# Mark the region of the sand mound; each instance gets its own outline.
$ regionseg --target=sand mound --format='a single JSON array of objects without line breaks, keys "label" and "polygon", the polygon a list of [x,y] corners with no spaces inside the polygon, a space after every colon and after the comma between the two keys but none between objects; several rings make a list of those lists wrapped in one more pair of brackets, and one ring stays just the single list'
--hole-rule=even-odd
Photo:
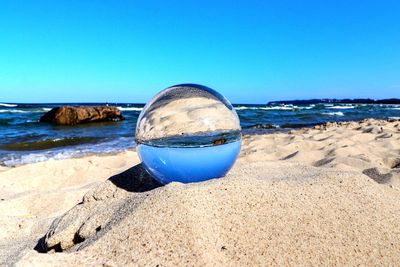
[{"label": "sand mound", "polygon": [[247,161],[258,161],[261,159],[271,161],[280,160],[294,162],[300,162],[311,166],[320,167],[326,167],[344,170],[351,170],[358,171],[366,175],[380,183],[396,186],[400,186],[400,121],[392,121],[368,119],[360,122],[327,123],[326,125],[319,125],[309,129],[304,129],[288,132],[290,133],[278,133],[267,135],[249,135],[244,137],[244,143],[242,151],[242,157]]},{"label": "sand mound", "polygon": [[[67,249],[63,253],[43,254],[30,252],[18,263],[22,266],[39,265],[104,265],[108,266],[137,265],[171,266],[182,265],[210,266],[215,265],[357,265],[396,265],[400,260],[400,222],[400,195],[397,190],[377,183],[370,178],[358,172],[338,171],[332,169],[309,167],[287,162],[239,162],[227,177],[202,183],[184,185],[175,183],[159,187],[137,166],[111,179],[87,194],[82,202],[62,217],[54,222],[44,241],[51,248],[57,250]],[[130,177],[131,181],[127,183],[125,177]]]},{"label": "sand mound", "polygon": [[0,168],[0,266],[11,265],[18,259],[25,248],[33,249],[38,240],[49,228],[53,220],[82,201],[82,196],[92,188],[107,180],[112,175],[127,169],[139,161],[135,152],[126,152],[116,155],[111,155],[102,157],[96,156],[90,156],[82,158],[43,162],[25,165],[14,168]]}]

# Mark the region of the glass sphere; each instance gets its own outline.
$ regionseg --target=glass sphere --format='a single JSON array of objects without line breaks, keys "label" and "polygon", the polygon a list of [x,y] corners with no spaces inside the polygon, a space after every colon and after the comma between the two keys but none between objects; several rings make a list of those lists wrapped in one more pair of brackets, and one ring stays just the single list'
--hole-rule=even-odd
[{"label": "glass sphere", "polygon": [[146,105],[140,114],[137,123],[135,135],[138,154],[144,167],[155,179],[164,184],[175,181],[184,183],[197,182],[224,176],[233,165],[240,151],[241,143],[241,131],[240,122],[235,110],[226,98],[217,92],[205,86],[194,84],[180,84],[168,88],[155,95]]}]

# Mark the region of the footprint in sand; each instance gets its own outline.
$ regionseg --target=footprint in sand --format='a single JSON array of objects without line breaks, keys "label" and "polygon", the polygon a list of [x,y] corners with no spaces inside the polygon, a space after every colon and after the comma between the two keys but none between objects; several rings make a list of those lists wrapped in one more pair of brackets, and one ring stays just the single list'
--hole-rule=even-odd
[{"label": "footprint in sand", "polygon": [[299,153],[299,151],[295,151],[295,152],[288,155],[280,159],[281,160],[287,160],[294,157],[295,156]]},{"label": "footprint in sand", "polygon": [[314,140],[320,142],[325,141],[331,138],[332,136],[333,138],[333,135],[319,134],[314,136]]},{"label": "footprint in sand", "polygon": [[375,137],[375,140],[382,139],[384,139],[392,137],[393,135],[388,133],[384,133],[382,134],[381,134]]},{"label": "footprint in sand", "polygon": [[373,125],[375,126],[370,126],[363,128],[362,133],[368,133],[377,134],[382,133],[383,130],[382,127],[380,127]]},{"label": "footprint in sand", "polygon": [[371,168],[367,169],[364,169],[362,173],[366,175],[372,179],[376,182],[380,184],[384,184],[389,182],[392,176],[392,174],[390,173],[383,173],[377,168]]},{"label": "footprint in sand", "polygon": [[320,167],[328,164],[335,160],[335,157],[330,157],[332,158],[324,158],[315,162],[314,162],[313,166],[316,167]]}]

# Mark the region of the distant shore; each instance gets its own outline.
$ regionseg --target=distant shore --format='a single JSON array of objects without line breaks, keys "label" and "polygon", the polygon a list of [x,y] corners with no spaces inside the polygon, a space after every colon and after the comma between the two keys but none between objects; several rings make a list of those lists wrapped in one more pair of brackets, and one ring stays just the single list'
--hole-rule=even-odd
[{"label": "distant shore", "polygon": [[300,105],[321,104],[331,103],[334,104],[380,104],[387,105],[396,104],[400,104],[400,99],[398,98],[376,99],[362,98],[358,99],[331,99],[327,98],[329,99],[320,99],[298,100],[289,100],[271,101],[266,104],[269,105],[276,105],[285,104]]}]

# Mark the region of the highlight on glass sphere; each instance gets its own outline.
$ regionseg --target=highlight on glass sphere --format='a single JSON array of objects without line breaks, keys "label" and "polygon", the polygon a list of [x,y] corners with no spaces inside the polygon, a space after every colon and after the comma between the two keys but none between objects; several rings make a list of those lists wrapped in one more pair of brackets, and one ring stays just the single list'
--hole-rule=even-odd
[{"label": "highlight on glass sphere", "polygon": [[168,88],[155,95],[146,105],[140,114],[137,123],[135,137],[138,154],[144,167],[155,179],[164,184],[175,181],[184,183],[197,182],[225,176],[233,165],[240,151],[241,143],[241,131],[240,122],[235,110],[226,98],[212,89],[201,85],[193,84],[180,84]]}]

